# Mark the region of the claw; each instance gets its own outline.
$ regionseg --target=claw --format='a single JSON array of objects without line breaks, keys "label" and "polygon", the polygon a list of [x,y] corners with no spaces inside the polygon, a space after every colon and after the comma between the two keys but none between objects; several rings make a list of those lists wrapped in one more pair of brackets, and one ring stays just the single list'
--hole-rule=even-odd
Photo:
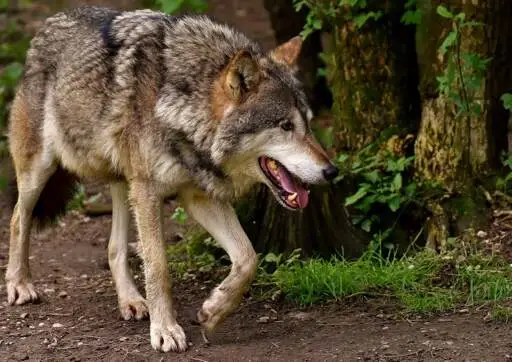
[{"label": "claw", "polygon": [[201,335],[205,344],[208,345],[210,345],[210,342],[208,338],[207,333],[205,330],[206,329],[201,329]]}]

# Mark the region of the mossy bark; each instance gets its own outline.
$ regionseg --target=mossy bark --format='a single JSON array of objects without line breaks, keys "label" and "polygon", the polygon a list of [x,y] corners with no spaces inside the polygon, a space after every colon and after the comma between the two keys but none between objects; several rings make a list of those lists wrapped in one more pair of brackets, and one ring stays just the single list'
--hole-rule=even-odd
[{"label": "mossy bark", "polygon": [[[500,152],[506,148],[506,141],[508,116],[499,101],[500,95],[512,86],[511,68],[505,65],[512,61],[511,52],[511,33],[510,17],[512,13],[512,2],[505,0],[419,0],[420,8],[423,14],[422,23],[417,29],[417,49],[420,74],[420,92],[422,100],[422,117],[415,147],[417,176],[421,179],[435,182],[443,186],[453,197],[446,202],[431,204],[432,218],[428,221],[429,247],[441,249],[447,237],[456,235],[468,227],[482,227],[487,218],[485,200],[479,196],[475,185],[488,174],[491,169],[498,164]],[[445,37],[453,29],[451,20],[440,17],[436,11],[438,5],[445,5],[454,15],[464,11],[466,19],[481,22],[485,26],[467,27],[461,30],[460,43],[460,54],[467,52],[477,54],[483,58],[493,58],[489,64],[480,89],[471,95],[470,103],[480,103],[482,110],[481,115],[471,112],[458,115],[453,100],[438,92],[438,85],[436,77],[442,74],[447,65],[449,56],[457,56],[449,52],[445,56],[441,56],[438,50]],[[453,204],[460,205],[460,201],[472,207],[467,207],[463,216]],[[454,92],[464,92],[462,81],[454,84]]]},{"label": "mossy bark", "polygon": [[405,25],[400,21],[404,11],[404,2],[400,0],[394,1],[370,1],[365,11],[381,12],[382,16],[377,20],[370,20],[359,29],[354,23],[342,20],[336,21],[332,35],[333,51],[329,54],[328,75],[329,82],[333,95],[333,115],[336,121],[337,148],[358,149],[374,140],[383,130],[394,126],[414,131],[417,127],[419,119],[419,96],[417,88],[418,76],[414,46],[414,27]]}]

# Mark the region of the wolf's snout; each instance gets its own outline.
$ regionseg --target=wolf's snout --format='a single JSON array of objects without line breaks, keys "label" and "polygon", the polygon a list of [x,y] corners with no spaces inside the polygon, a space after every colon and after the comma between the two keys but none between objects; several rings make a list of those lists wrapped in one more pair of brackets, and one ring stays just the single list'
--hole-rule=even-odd
[{"label": "wolf's snout", "polygon": [[339,172],[339,169],[336,167],[332,165],[329,165],[328,167],[322,170],[323,175],[324,177],[327,181],[331,181],[338,176]]}]

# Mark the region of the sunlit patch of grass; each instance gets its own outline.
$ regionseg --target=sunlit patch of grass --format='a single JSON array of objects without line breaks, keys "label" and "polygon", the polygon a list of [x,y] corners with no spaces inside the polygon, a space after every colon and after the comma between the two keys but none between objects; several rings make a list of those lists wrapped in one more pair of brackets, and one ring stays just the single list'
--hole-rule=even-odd
[{"label": "sunlit patch of grass", "polygon": [[507,306],[496,305],[491,309],[490,314],[490,319],[493,321],[508,323],[512,320],[512,308]]},{"label": "sunlit patch of grass", "polygon": [[512,297],[512,268],[505,264],[491,263],[485,259],[476,259],[457,264],[450,258],[445,258],[429,252],[422,252],[410,257],[388,260],[366,256],[354,262],[338,258],[330,260],[311,259],[279,270],[275,275],[276,282],[288,299],[303,305],[308,305],[325,302],[329,300],[338,300],[361,294],[376,297],[384,295],[398,300],[403,307],[412,312],[426,313],[446,311],[461,305],[469,306],[488,301],[497,302]]}]

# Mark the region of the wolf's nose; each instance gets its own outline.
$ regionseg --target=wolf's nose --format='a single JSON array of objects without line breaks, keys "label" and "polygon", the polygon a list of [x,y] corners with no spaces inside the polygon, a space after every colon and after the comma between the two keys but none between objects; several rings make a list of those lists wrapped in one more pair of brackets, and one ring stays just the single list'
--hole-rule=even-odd
[{"label": "wolf's nose", "polygon": [[339,173],[339,169],[336,167],[332,165],[329,165],[327,168],[323,169],[323,175],[326,180],[329,181],[333,180]]}]

